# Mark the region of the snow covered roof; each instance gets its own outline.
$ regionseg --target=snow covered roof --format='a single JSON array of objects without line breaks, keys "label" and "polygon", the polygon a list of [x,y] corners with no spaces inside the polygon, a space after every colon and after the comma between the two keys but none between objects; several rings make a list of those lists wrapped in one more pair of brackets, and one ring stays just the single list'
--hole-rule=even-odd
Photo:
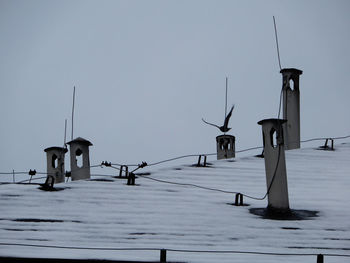
[{"label": "snow covered roof", "polygon": [[[159,252],[152,250],[124,251],[88,249],[69,249],[65,247],[108,248],[163,248],[177,250],[226,251],[247,251],[300,254],[334,254],[348,255],[350,248],[350,191],[350,143],[336,144],[336,151],[325,151],[312,148],[305,148],[286,152],[286,159],[290,204],[291,208],[316,211],[318,216],[308,220],[276,220],[264,219],[251,213],[249,209],[266,207],[267,203],[266,199],[262,201],[244,198],[244,203],[250,206],[233,206],[235,195],[191,186],[196,185],[230,192],[235,191],[258,197],[264,196],[266,189],[264,160],[253,155],[229,160],[211,161],[210,167],[195,167],[190,164],[196,160],[188,160],[187,165],[178,165],[164,168],[146,167],[150,173],[136,177],[136,186],[128,186],[125,179],[119,179],[108,176],[92,176],[92,180],[71,182],[55,185],[62,190],[50,192],[39,190],[37,185],[10,184],[0,185],[0,256],[71,258],[86,258],[124,260],[159,260]],[[316,262],[316,257],[298,256],[255,255],[230,253],[209,253],[168,251],[167,261],[187,262],[279,262],[283,260],[289,262]],[[325,262],[345,262],[348,258],[326,256]],[[4,243],[49,246],[59,246],[56,248],[50,248],[4,245]],[[162,180],[174,183],[167,183],[154,180]]]}]

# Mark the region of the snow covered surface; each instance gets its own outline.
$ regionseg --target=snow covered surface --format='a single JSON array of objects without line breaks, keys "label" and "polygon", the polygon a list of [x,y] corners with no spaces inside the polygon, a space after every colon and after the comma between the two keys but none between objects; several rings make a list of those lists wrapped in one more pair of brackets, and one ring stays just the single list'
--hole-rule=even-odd
[{"label": "snow covered surface", "polygon": [[[77,181],[55,185],[63,191],[49,192],[39,190],[37,185],[27,185],[9,184],[0,185],[0,243],[14,243],[56,246],[126,248],[154,248],[204,250],[230,250],[287,253],[332,253],[350,255],[350,143],[335,144],[336,151],[324,151],[313,148],[305,148],[286,152],[286,161],[290,204],[291,208],[318,211],[318,217],[307,220],[270,220],[251,214],[248,209],[266,207],[267,200],[259,201],[245,198],[244,203],[250,206],[233,206],[235,195],[185,186],[157,182],[149,179],[138,177],[135,186],[127,186],[125,180],[108,177],[94,177],[89,181]],[[233,160],[210,161],[210,167],[192,167],[196,159],[182,160],[185,165],[168,164],[164,168],[151,167],[149,177],[173,182],[195,184],[202,186],[230,191],[235,191],[259,197],[264,196],[266,189],[264,159],[253,157],[254,152],[250,152],[251,156],[239,157]],[[82,258],[129,260],[159,260],[159,251],[116,251],[86,250],[55,248],[43,248],[0,245],[0,256]],[[170,251],[167,255],[167,261],[188,262],[285,262],[316,262],[316,256],[285,256],[207,253],[183,253]],[[325,256],[325,262],[346,262],[350,258]],[[116,171],[104,169],[92,171],[107,174]]]}]

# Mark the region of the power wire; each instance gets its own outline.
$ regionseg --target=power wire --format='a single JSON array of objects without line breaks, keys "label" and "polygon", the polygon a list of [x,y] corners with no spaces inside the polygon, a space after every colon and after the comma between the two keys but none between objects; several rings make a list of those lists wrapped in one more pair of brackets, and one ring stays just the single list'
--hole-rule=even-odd
[{"label": "power wire", "polygon": [[314,141],[324,140],[331,139],[336,140],[350,138],[350,135],[346,135],[348,136],[334,137],[322,137],[309,139],[305,140],[301,140],[300,142],[302,143]]},{"label": "power wire", "polygon": [[[218,153],[207,153],[205,154],[194,154],[184,155],[172,158],[167,159],[160,161],[148,164],[147,167],[153,166],[172,161],[184,158],[202,156],[213,156],[217,154]],[[313,138],[305,140],[302,140],[299,142],[304,143],[314,141],[324,140],[331,139],[336,140],[350,138],[350,134],[346,136],[334,137],[323,137]],[[249,151],[257,149],[261,149],[264,147],[262,146],[258,146],[256,147],[247,148],[245,149],[236,151],[236,153],[240,153]],[[0,175],[25,174],[28,174],[28,172],[0,172]],[[79,168],[79,170],[81,169],[85,169],[98,167],[102,167],[102,165],[100,164],[95,164],[97,165],[92,165],[87,167]],[[110,165],[114,165],[114,167],[112,167],[119,170],[119,168],[115,166],[115,165],[119,166],[123,166],[123,165],[124,164],[117,163],[113,163]],[[133,167],[131,166],[137,167],[140,165],[138,164],[126,164],[124,166]],[[49,173],[41,172],[36,172],[39,174],[47,174]]]},{"label": "power wire", "polygon": [[[133,173],[139,169],[148,166],[153,166],[172,161],[184,158],[200,156],[209,156],[216,155],[216,153],[210,153],[208,154],[193,154],[180,156],[168,159],[153,163],[148,164],[144,161],[142,164],[138,164],[122,165],[117,163],[111,164],[110,162],[107,166],[117,170],[121,170],[122,169],[117,167],[113,165],[126,166],[138,166],[134,170],[129,173]],[[162,180],[157,179],[149,177],[146,178],[148,179],[164,183],[174,184],[186,186],[192,186],[198,188],[220,192],[232,194],[236,194],[240,192],[237,192],[205,187],[193,184],[184,184]],[[245,194],[241,194],[244,196],[251,199],[260,200],[264,200],[268,194],[272,186],[272,184],[275,178],[276,173],[278,166],[280,155],[280,146],[279,148],[278,159],[276,167],[273,178],[270,185],[269,184],[268,190],[264,196],[260,198],[252,196]],[[305,140],[299,141],[302,143],[314,141],[325,140],[329,139],[336,140],[350,138],[350,134],[346,136],[332,137],[325,137],[313,138]],[[257,147],[253,147],[237,151],[235,153],[240,153],[252,150],[259,149],[263,148],[263,146],[259,146]],[[1,176],[2,175],[28,174],[28,172],[16,172],[0,172]],[[101,167],[108,162],[103,162],[100,164],[92,165],[87,167],[79,168],[79,169],[84,169]],[[37,180],[42,179],[47,177],[39,177],[41,178],[36,178],[25,180],[17,182],[21,184],[26,182],[30,182],[32,180]],[[49,175],[55,175],[43,172],[37,172],[34,170],[36,174]],[[98,176],[112,176],[110,175],[105,175],[99,174]],[[0,184],[9,184],[4,182]],[[145,179],[146,177],[141,176]]]},{"label": "power wire", "polygon": [[159,182],[164,183],[183,186],[188,186],[202,189],[207,190],[214,191],[231,194],[237,194],[238,192],[229,191],[213,188],[206,187],[194,184],[184,183],[180,183],[163,180],[162,180],[147,176],[148,177],[141,175],[137,175],[140,177],[148,179]]},{"label": "power wire", "polygon": [[264,147],[262,146],[258,146],[256,147],[249,148],[242,150],[236,151],[236,153],[240,153],[253,150],[258,149],[260,149]]},{"label": "power wire", "polygon": [[205,156],[209,156],[216,155],[216,153],[210,153],[208,154],[192,154],[180,156],[168,159],[153,163],[148,164],[148,166],[153,166],[168,162],[184,158],[192,157],[196,157],[200,155]]},{"label": "power wire", "polygon": [[25,180],[17,182],[16,184],[23,184],[23,183],[32,181],[37,180],[48,178],[46,176],[44,177],[39,177]]},{"label": "power wire", "polygon": [[250,199],[259,200],[264,200],[268,195],[270,191],[276,176],[280,159],[280,153],[281,145],[279,145],[278,148],[278,157],[275,169],[274,170],[273,176],[271,180],[270,184],[267,190],[267,191],[263,197],[256,197],[242,193],[235,191],[230,191],[214,188],[206,187],[194,184],[186,183],[180,183],[169,181],[158,179],[148,176],[139,175],[139,177],[144,178],[162,183],[172,184],[173,185],[188,186],[202,189],[206,190],[213,191],[230,194],[241,194],[245,197]]}]

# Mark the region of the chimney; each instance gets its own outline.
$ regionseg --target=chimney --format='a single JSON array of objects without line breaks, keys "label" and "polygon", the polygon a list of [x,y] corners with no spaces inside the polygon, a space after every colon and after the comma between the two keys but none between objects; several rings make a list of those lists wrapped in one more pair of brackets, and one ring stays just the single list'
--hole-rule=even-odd
[{"label": "chimney", "polygon": [[223,159],[234,158],[235,156],[235,137],[231,135],[220,135],[216,137],[217,147],[217,160]]},{"label": "chimney", "polygon": [[282,73],[283,81],[282,87],[283,99],[283,119],[288,120],[283,125],[285,148],[287,150],[296,149],[300,148],[300,102],[299,79],[303,71],[293,68],[286,68],[279,71]]},{"label": "chimney", "polygon": [[89,150],[89,146],[93,146],[91,142],[80,137],[77,138],[67,143],[70,147],[70,155],[71,175],[72,181],[86,179],[90,179],[90,171]]},{"label": "chimney", "polygon": [[47,177],[52,176],[54,179],[54,183],[61,183],[65,181],[65,169],[64,164],[65,158],[65,154],[68,150],[66,148],[58,147],[50,147],[43,150],[46,152],[47,158]]},{"label": "chimney", "polygon": [[287,121],[280,119],[266,119],[258,122],[259,125],[262,125],[264,152],[265,167],[267,188],[268,200],[268,208],[280,210],[284,211],[289,209],[289,204],[287,180],[285,160],[285,153],[283,135],[283,124]]}]

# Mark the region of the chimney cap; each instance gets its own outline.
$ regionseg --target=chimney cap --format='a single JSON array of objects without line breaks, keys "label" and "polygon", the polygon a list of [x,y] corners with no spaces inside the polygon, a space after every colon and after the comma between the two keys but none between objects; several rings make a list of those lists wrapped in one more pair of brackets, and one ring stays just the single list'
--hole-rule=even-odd
[{"label": "chimney cap", "polygon": [[216,137],[217,139],[224,138],[233,138],[235,141],[235,136],[227,134],[222,134],[224,135],[219,135]]},{"label": "chimney cap", "polygon": [[43,150],[46,152],[53,150],[63,151],[65,154],[68,150],[68,149],[64,147],[52,146],[54,147],[49,147]]},{"label": "chimney cap", "polygon": [[280,74],[281,72],[282,74],[286,72],[289,72],[300,75],[304,72],[303,71],[295,68],[284,68],[280,70]]},{"label": "chimney cap", "polygon": [[89,141],[81,137],[78,137],[73,140],[69,142],[66,143],[70,145],[73,143],[76,143],[85,145],[92,146],[93,144]]},{"label": "chimney cap", "polygon": [[281,119],[271,118],[269,119],[265,119],[258,122],[259,125],[263,125],[264,123],[271,122],[275,124],[279,124],[280,125],[288,121],[285,119]]}]

